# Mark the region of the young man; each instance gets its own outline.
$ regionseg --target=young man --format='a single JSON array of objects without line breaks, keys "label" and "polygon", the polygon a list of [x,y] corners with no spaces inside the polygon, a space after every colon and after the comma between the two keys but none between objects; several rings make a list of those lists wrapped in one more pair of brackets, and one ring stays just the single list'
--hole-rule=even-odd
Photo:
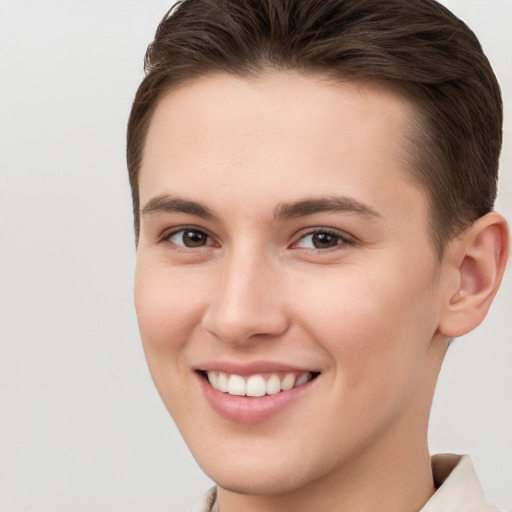
[{"label": "young man", "polygon": [[428,417],[437,377],[450,339],[467,333],[482,321],[500,284],[509,251],[506,221],[493,210],[503,114],[498,83],[472,31],[434,0],[185,0],[165,17],[147,54],[147,75],[137,92],[128,127],[128,160],[138,246],[135,291],[137,314],[148,364],[158,391],[200,466],[218,484],[196,506],[193,511],[299,511],[322,510],[378,511],[497,510],[486,503],[468,457],[430,457],[427,444]]}]

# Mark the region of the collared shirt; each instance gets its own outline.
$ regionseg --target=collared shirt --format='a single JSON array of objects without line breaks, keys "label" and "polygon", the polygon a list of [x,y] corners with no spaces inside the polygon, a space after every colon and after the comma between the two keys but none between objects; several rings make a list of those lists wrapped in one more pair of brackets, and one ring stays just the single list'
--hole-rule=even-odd
[{"label": "collared shirt", "polygon": [[[437,491],[419,512],[500,512],[499,509],[489,504],[486,500],[481,486],[476,475],[471,459],[468,455],[442,454],[432,456],[432,470]],[[218,512],[217,495],[217,489],[213,486],[188,512]]]}]

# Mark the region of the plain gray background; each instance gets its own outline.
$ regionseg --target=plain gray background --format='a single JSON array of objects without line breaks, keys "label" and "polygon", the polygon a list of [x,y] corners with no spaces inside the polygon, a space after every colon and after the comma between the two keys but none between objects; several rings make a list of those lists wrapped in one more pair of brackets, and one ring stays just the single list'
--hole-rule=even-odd
[{"label": "plain gray background", "polygon": [[[125,128],[131,102],[142,75],[142,58],[158,22],[173,1],[153,0],[0,0],[0,505],[0,512],[181,511],[211,485],[195,464],[153,388],[140,345],[132,297],[132,276],[135,256],[129,191],[124,160]],[[470,335],[456,341],[448,353],[434,403],[430,437],[432,451],[471,453],[489,499],[505,509],[512,510],[512,352],[511,331],[512,279],[510,271],[486,322]],[[506,108],[505,144],[498,210],[512,220],[512,30],[512,0],[445,0],[445,4],[472,26],[481,39],[503,88]]]}]

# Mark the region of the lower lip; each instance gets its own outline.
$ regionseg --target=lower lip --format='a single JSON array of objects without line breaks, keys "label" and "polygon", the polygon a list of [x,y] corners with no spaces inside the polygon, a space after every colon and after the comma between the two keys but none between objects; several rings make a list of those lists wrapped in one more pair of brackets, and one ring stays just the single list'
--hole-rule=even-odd
[{"label": "lower lip", "polygon": [[271,418],[278,414],[293,403],[298,400],[310,389],[312,385],[318,378],[309,381],[302,385],[287,391],[282,391],[273,395],[267,395],[260,397],[234,396],[214,389],[204,377],[197,375],[203,392],[207,400],[213,409],[220,415],[226,419],[234,422],[247,424],[261,422]]}]

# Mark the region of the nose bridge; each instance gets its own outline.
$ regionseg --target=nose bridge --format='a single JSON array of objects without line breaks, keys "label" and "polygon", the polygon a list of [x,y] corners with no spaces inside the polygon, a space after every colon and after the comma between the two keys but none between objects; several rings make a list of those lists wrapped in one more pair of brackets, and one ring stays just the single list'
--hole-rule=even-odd
[{"label": "nose bridge", "polygon": [[250,245],[232,250],[225,258],[220,266],[218,284],[203,318],[203,324],[206,330],[227,342],[239,344],[244,343],[256,335],[277,336],[286,330],[287,326],[286,312],[283,307],[282,297],[279,292],[280,282],[279,273],[275,265],[264,251],[251,249]]}]

